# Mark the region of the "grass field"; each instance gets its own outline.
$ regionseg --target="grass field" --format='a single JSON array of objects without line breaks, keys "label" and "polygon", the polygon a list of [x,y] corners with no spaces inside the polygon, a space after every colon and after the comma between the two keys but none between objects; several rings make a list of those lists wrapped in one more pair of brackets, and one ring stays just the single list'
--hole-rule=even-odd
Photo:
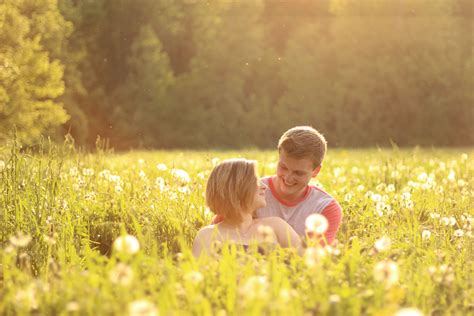
[{"label": "grass field", "polygon": [[[267,255],[240,252],[233,248],[224,248],[220,256],[205,257],[195,260],[190,253],[190,246],[198,229],[211,221],[212,213],[205,207],[203,194],[209,172],[217,161],[231,157],[257,159],[260,175],[271,175],[276,167],[277,151],[170,151],[115,153],[105,150],[92,154],[77,152],[71,145],[51,147],[33,155],[10,145],[0,151],[0,228],[1,239],[0,314],[71,315],[313,315],[325,314],[334,315],[465,315],[474,313],[472,228],[474,212],[473,201],[474,151],[470,149],[378,149],[356,150],[330,149],[316,183],[336,198],[343,208],[344,216],[337,243],[324,249],[308,248],[302,258],[290,250],[278,249]],[[111,246],[118,236],[127,234],[136,236],[139,246],[133,243],[121,250]]]}]

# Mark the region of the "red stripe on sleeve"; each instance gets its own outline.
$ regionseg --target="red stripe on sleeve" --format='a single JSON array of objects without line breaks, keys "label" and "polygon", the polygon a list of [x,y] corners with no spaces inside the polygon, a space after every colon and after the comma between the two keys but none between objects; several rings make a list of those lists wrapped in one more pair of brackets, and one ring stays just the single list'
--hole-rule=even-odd
[{"label": "red stripe on sleeve", "polygon": [[334,200],[320,213],[327,218],[329,224],[328,229],[325,234],[325,239],[328,244],[332,244],[335,238],[342,221],[342,207],[338,204],[336,200]]}]

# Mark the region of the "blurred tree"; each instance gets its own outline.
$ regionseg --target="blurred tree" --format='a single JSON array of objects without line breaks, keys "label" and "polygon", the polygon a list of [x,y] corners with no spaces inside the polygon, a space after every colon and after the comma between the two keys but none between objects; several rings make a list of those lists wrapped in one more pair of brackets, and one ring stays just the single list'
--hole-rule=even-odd
[{"label": "blurred tree", "polygon": [[144,25],[132,45],[130,55],[127,59],[129,70],[128,78],[114,95],[118,99],[113,103],[117,105],[113,109],[112,118],[116,123],[118,134],[122,138],[114,143],[121,147],[128,147],[140,139],[143,146],[155,146],[157,138],[166,137],[166,131],[161,128],[165,118],[163,113],[170,113],[164,107],[168,105],[166,101],[169,89],[174,83],[174,77],[167,54],[163,52],[161,43],[150,25]]},{"label": "blurred tree", "polygon": [[248,95],[246,95],[245,84],[252,72],[251,70],[262,56],[262,31],[257,22],[262,10],[261,3],[254,1],[250,2],[232,1],[212,1],[205,3],[200,3],[196,8],[196,19],[193,27],[196,52],[190,63],[190,71],[178,77],[174,91],[174,100],[175,116],[167,121],[172,127],[174,136],[167,145],[176,146],[212,146],[233,147],[246,144],[250,141],[246,136],[245,112],[249,105]]},{"label": "blurred tree", "polygon": [[286,79],[288,90],[279,104],[281,111],[289,113],[290,126],[301,122],[313,124],[324,131],[332,143],[353,146],[375,144],[386,145],[391,140],[404,145],[452,145],[472,142],[471,131],[472,95],[468,86],[472,82],[473,70],[466,65],[469,58],[463,57],[465,43],[458,24],[452,15],[453,1],[419,1],[408,2],[334,1],[332,9],[335,15],[328,39],[323,41],[319,35],[322,26],[316,23],[301,29],[289,42],[282,76]]},{"label": "blurred tree", "polygon": [[65,122],[69,117],[58,99],[64,92],[63,72],[64,68],[60,61],[54,58],[60,50],[63,42],[71,30],[71,24],[65,21],[61,15],[54,0],[26,0],[22,1],[4,0],[0,4],[0,141],[6,140],[10,132],[16,125],[18,140],[24,144],[30,145],[34,144],[42,134],[50,132],[52,128]]}]

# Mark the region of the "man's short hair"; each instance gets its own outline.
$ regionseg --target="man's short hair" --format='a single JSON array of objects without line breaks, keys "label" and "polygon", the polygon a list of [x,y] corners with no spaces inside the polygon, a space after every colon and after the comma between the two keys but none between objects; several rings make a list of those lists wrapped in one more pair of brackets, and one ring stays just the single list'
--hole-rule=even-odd
[{"label": "man's short hair", "polygon": [[288,156],[295,159],[310,158],[313,163],[313,168],[320,166],[324,158],[327,148],[327,142],[322,134],[312,127],[308,126],[297,126],[286,131],[281,137],[278,144],[279,153],[283,149]]},{"label": "man's short hair", "polygon": [[223,217],[231,223],[240,223],[242,220],[242,211],[250,208],[253,202],[258,184],[258,180],[256,172],[256,162],[252,160],[240,159],[229,159],[218,164],[212,171],[207,182],[206,193],[206,203],[212,212]]}]

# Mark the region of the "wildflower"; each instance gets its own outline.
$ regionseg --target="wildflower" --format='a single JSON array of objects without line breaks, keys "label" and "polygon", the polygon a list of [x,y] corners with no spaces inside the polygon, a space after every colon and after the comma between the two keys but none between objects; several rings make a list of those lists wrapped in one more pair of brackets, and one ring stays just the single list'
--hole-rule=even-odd
[{"label": "wildflower", "polygon": [[145,162],[145,160],[141,158],[139,160],[138,158],[138,163],[139,165],[143,165]]},{"label": "wildflower", "polygon": [[99,177],[101,178],[108,179],[111,174],[110,170],[106,169],[103,170],[99,172]]},{"label": "wildflower", "polygon": [[15,294],[14,298],[14,302],[19,306],[27,309],[28,310],[38,309],[38,303],[36,289],[35,285],[32,283],[25,288],[18,290]]},{"label": "wildflower", "polygon": [[449,224],[450,226],[454,226],[457,222],[455,218],[451,216],[450,218],[449,216]]},{"label": "wildflower", "polygon": [[410,192],[403,192],[401,195],[402,200],[407,201],[411,199],[411,195]]},{"label": "wildflower", "polygon": [[158,164],[156,166],[158,170],[162,171],[166,171],[168,169],[166,165],[162,163]]},{"label": "wildflower", "polygon": [[131,235],[125,235],[119,237],[114,241],[113,245],[113,249],[121,253],[132,254],[134,254],[138,252],[140,248],[139,242],[138,242],[137,238]]},{"label": "wildflower", "polygon": [[394,316],[423,316],[423,313],[419,310],[415,308],[403,308],[396,312]]},{"label": "wildflower", "polygon": [[447,226],[451,223],[450,222],[449,218],[445,217],[443,217],[440,219],[440,223],[445,226]]},{"label": "wildflower", "polygon": [[437,219],[440,218],[440,214],[436,213],[430,213],[430,217],[433,219]]},{"label": "wildflower", "polygon": [[0,172],[2,172],[5,168],[5,162],[2,160],[0,160]]},{"label": "wildflower", "polygon": [[290,289],[284,288],[280,290],[279,297],[283,303],[289,303],[292,299],[298,295],[298,294],[294,289]]},{"label": "wildflower", "polygon": [[240,289],[241,294],[246,298],[251,300],[265,298],[268,294],[268,289],[269,287],[267,278],[264,276],[253,276],[248,279]]},{"label": "wildflower", "polygon": [[94,174],[94,170],[92,169],[85,168],[82,170],[82,174],[85,176],[92,176]]},{"label": "wildflower", "polygon": [[308,267],[314,267],[326,254],[325,250],[323,248],[319,247],[309,247],[305,249],[304,257],[305,263]]},{"label": "wildflower", "polygon": [[75,301],[70,301],[72,302],[68,302],[66,306],[66,311],[71,312],[76,312],[80,310],[80,305]]},{"label": "wildflower", "polygon": [[212,166],[216,166],[220,161],[220,159],[216,157],[214,158],[212,158],[211,162]]},{"label": "wildflower", "polygon": [[450,171],[447,178],[449,180],[447,181],[454,182],[456,179],[456,175],[454,171],[452,170],[450,170]]},{"label": "wildflower", "polygon": [[165,189],[165,180],[161,177],[157,177],[155,181],[155,185],[162,193]]},{"label": "wildflower", "polygon": [[178,188],[178,191],[185,194],[189,194],[190,192],[190,190],[188,186],[182,186]]},{"label": "wildflower", "polygon": [[388,287],[390,287],[398,282],[399,278],[399,274],[398,265],[394,262],[390,260],[385,260],[387,261],[382,261],[377,263],[374,268],[374,278],[376,281],[383,282]]},{"label": "wildflower", "polygon": [[391,241],[389,237],[383,236],[375,242],[374,246],[378,253],[379,252],[384,252],[389,250],[391,246]]},{"label": "wildflower", "polygon": [[340,296],[336,294],[333,294],[329,296],[329,301],[331,304],[335,304],[340,302],[341,300]]},{"label": "wildflower", "polygon": [[143,180],[145,180],[147,178],[146,173],[142,170],[140,170],[139,175],[139,177]]},{"label": "wildflower", "polygon": [[422,238],[423,240],[427,240],[430,239],[431,236],[431,232],[428,230],[423,230],[422,233]]},{"label": "wildflower", "polygon": [[136,300],[130,303],[129,306],[129,315],[132,316],[156,316],[158,315],[158,311],[155,305],[147,300],[143,299],[139,299],[141,300]]},{"label": "wildflower", "polygon": [[306,229],[308,233],[313,233],[317,235],[322,235],[327,231],[328,227],[328,221],[325,216],[324,216],[320,214],[312,214],[306,218],[305,223]]},{"label": "wildflower", "polygon": [[276,240],[276,236],[274,230],[269,226],[264,225],[260,225],[257,229],[258,236],[261,241],[268,243],[274,243]]},{"label": "wildflower", "polygon": [[115,192],[118,193],[122,193],[123,191],[123,189],[121,185],[117,184],[115,187]]},{"label": "wildflower", "polygon": [[389,184],[386,189],[387,192],[394,192],[395,190],[395,186],[393,184]]},{"label": "wildflower", "polygon": [[456,230],[454,232],[454,236],[457,237],[462,237],[464,235],[464,231],[461,229]]},{"label": "wildflower", "polygon": [[350,202],[352,199],[353,195],[351,193],[347,193],[344,197],[344,201],[346,202]]},{"label": "wildflower", "polygon": [[360,185],[357,187],[357,191],[360,192],[364,191],[365,189],[364,185]]},{"label": "wildflower", "polygon": [[32,239],[31,236],[23,234],[22,232],[17,232],[16,236],[14,236],[10,237],[10,242],[14,247],[21,248],[28,246]]},{"label": "wildflower", "polygon": [[72,167],[71,169],[70,167],[69,173],[71,176],[75,176],[78,175],[78,168],[76,167]]},{"label": "wildflower", "polygon": [[378,202],[382,201],[382,196],[379,194],[373,194],[372,193],[371,198],[374,202]]},{"label": "wildflower", "polygon": [[172,169],[171,172],[172,176],[176,179],[175,180],[179,181],[181,185],[185,185],[190,182],[190,178],[189,174],[185,171],[181,169]]},{"label": "wildflower", "polygon": [[109,277],[112,283],[127,286],[125,285],[129,285],[132,282],[133,278],[133,270],[127,265],[123,263],[118,263],[113,270],[109,273]]},{"label": "wildflower", "polygon": [[203,275],[200,272],[196,271],[190,271],[184,275],[184,279],[189,282],[195,285],[196,285],[202,282],[204,279]]},{"label": "wildflower", "polygon": [[89,192],[84,195],[84,199],[87,201],[94,201],[96,198],[96,193],[94,191],[90,191],[92,192]]}]

